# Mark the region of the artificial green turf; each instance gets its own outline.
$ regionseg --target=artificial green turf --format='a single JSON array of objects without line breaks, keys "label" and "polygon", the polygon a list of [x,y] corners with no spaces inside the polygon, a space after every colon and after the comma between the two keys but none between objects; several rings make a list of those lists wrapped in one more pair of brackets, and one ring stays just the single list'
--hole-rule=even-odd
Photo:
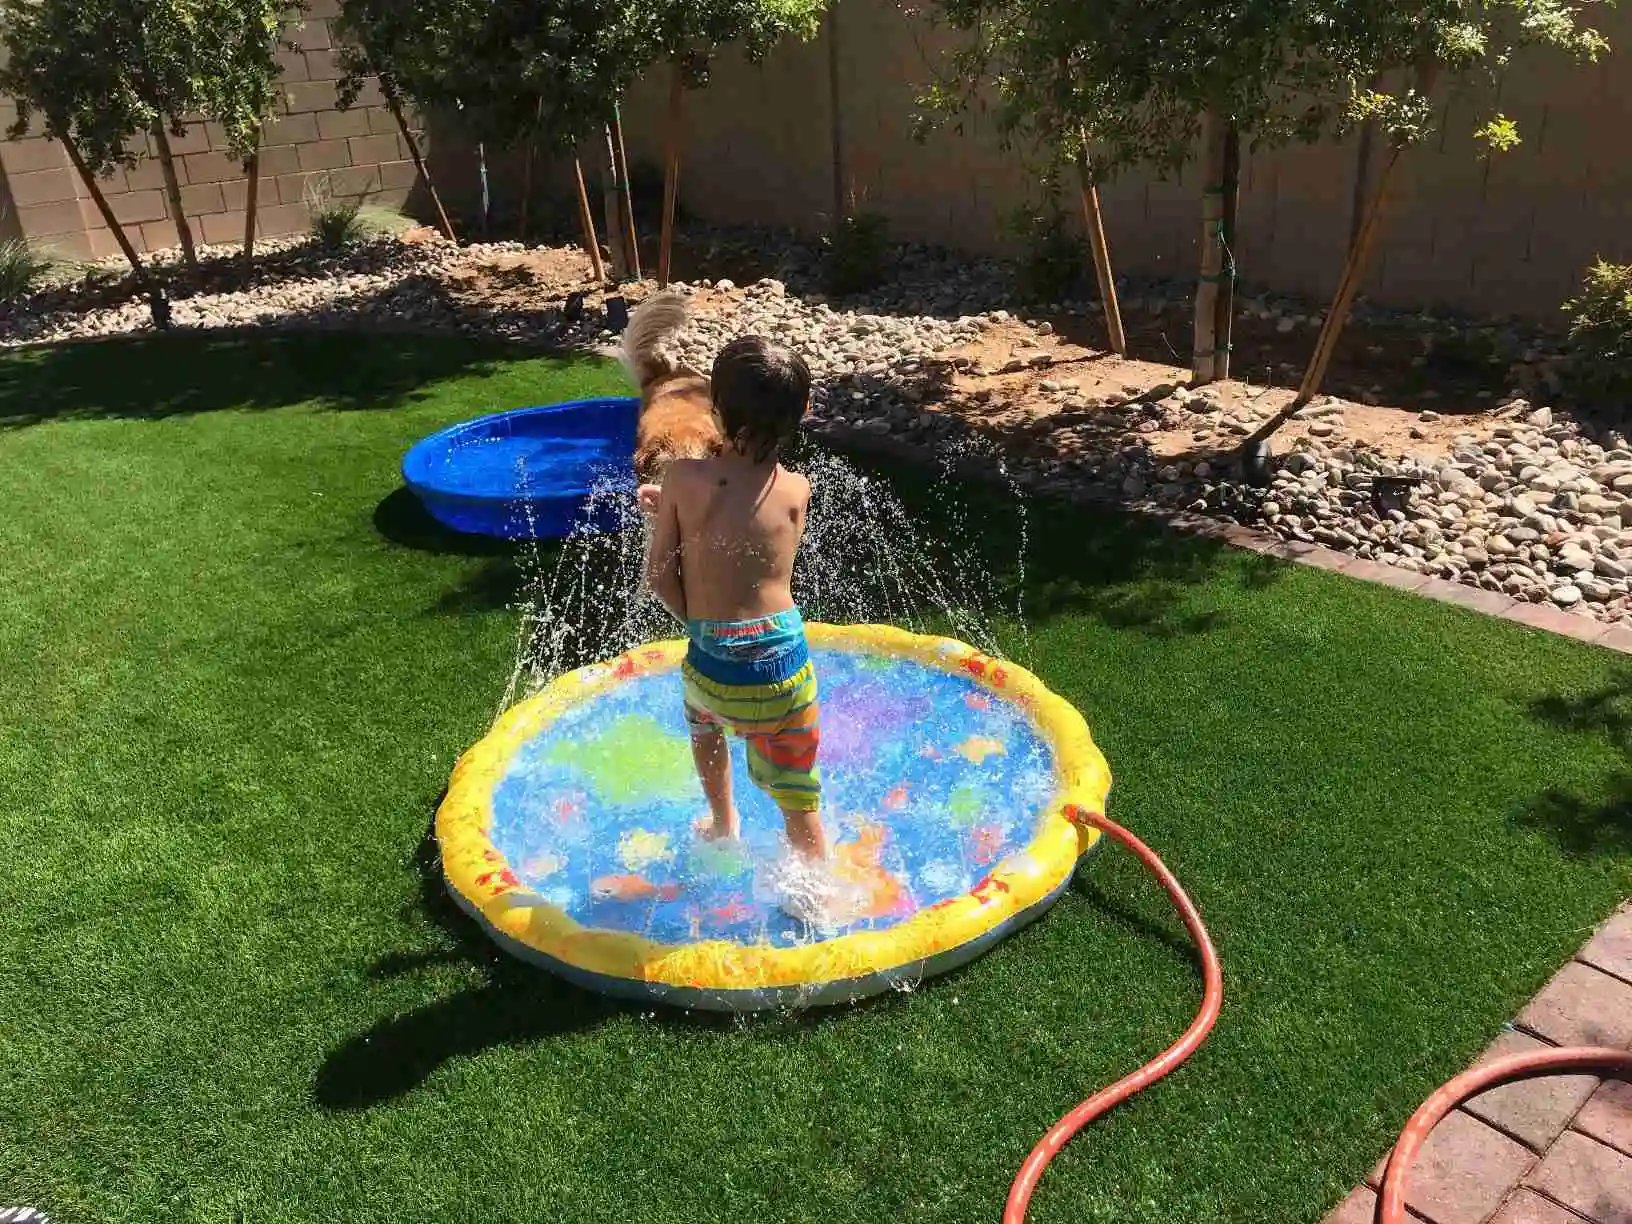
[{"label": "artificial green turf", "polygon": [[[721,1023],[620,1009],[499,958],[438,893],[425,833],[450,765],[493,715],[513,658],[512,561],[425,529],[397,490],[400,452],[429,429],[483,411],[617,387],[609,369],[520,359],[457,340],[181,338],[57,349],[0,359],[0,659],[0,1200],[37,1203],[60,1220],[969,1221],[995,1219],[1015,1165],[1060,1110],[1167,1045],[1193,1013],[1198,975],[1165,899],[1127,854],[1108,849],[1047,918],[955,976],[848,1012]],[[1038,1222],[1314,1221],[1375,1161],[1413,1105],[1477,1051],[1632,885],[1626,746],[1628,676],[1610,655],[1422,601],[1060,506],[1033,506],[1025,585],[1033,623],[1013,649],[1088,715],[1117,775],[1111,811],[1165,854],[1209,920],[1226,967],[1227,1003],[1214,1037],[1190,1066],[1074,1142],[1044,1180],[1033,1211]],[[1000,504],[972,511],[994,565],[1012,554]],[[898,473],[904,496],[942,515],[945,495]]]}]

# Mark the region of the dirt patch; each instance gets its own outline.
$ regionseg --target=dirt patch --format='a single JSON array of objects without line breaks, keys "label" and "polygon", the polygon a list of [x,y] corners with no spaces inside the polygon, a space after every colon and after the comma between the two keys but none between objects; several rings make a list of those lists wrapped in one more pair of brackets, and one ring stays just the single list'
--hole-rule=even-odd
[{"label": "dirt patch", "polygon": [[571,294],[581,291],[602,301],[605,295],[592,278],[592,267],[586,254],[570,247],[498,253],[450,271],[447,282],[450,295],[463,305],[489,309],[535,311],[560,308]]},{"label": "dirt patch", "polygon": [[[1032,455],[1064,458],[1139,444],[1158,456],[1192,460],[1222,459],[1265,420],[1291,403],[1295,390],[1283,383],[1230,379],[1189,394],[1190,370],[1180,365],[1133,357],[1122,359],[1089,341],[1094,320],[1066,319],[1037,328],[1016,322],[994,325],[977,341],[948,353],[952,372],[926,396],[925,408],[954,415],[979,432]],[[1499,416],[1495,404],[1452,414],[1440,409],[1371,404],[1322,397],[1276,433],[1276,448],[1286,449],[1303,436],[1394,454],[1447,455],[1457,434],[1488,432]]]}]

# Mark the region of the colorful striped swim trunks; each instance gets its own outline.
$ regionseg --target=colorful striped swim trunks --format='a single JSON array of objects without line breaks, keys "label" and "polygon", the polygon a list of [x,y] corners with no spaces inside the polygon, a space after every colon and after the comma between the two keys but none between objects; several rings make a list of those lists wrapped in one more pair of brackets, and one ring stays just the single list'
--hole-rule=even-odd
[{"label": "colorful striped swim trunks", "polygon": [[791,609],[773,616],[737,622],[691,621],[688,627],[690,642],[683,670],[686,717],[694,733],[727,730],[745,740],[750,778],[786,811],[816,811],[820,803],[818,686],[798,609]]}]

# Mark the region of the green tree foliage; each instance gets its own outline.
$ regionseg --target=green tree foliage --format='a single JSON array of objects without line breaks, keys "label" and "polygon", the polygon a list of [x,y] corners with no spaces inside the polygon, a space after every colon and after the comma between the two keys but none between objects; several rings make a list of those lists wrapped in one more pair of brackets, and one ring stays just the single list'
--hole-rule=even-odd
[{"label": "green tree foliage", "polygon": [[[946,55],[945,70],[923,98],[926,122],[961,113],[979,98],[993,99],[999,135],[1007,144],[1031,144],[1051,163],[1071,160],[1085,136],[1093,148],[1095,172],[1102,180],[1138,164],[1173,171],[1192,156],[1204,113],[1229,119],[1259,147],[1317,139],[1370,120],[1401,145],[1419,141],[1433,129],[1434,108],[1421,85],[1443,74],[1488,103],[1494,91],[1484,88],[1512,66],[1515,53],[1527,45],[1550,46],[1591,60],[1608,46],[1602,35],[1580,23],[1592,0],[1434,0],[1409,4],[1391,0],[1171,0],[1159,5],[1130,0],[937,0],[937,16],[966,37]],[[1510,146],[1519,137],[1510,120],[1485,107],[1474,130],[1495,147]]]},{"label": "green tree foliage", "polygon": [[[972,106],[992,106],[1001,142],[1026,148],[1036,158],[1045,198],[1056,196],[1066,168],[1088,162],[1091,178],[1102,181],[1137,165],[1165,174],[1185,165],[1203,144],[1203,187],[1209,192],[1194,359],[1198,378],[1208,378],[1216,358],[1213,320],[1224,239],[1217,196],[1226,134],[1240,134],[1255,148],[1314,141],[1367,123],[1387,137],[1391,150],[1380,177],[1384,181],[1400,150],[1429,136],[1435,120],[1434,86],[1445,81],[1475,97],[1474,133],[1491,149],[1512,148],[1522,137],[1511,120],[1493,109],[1494,85],[1526,46],[1545,46],[1592,60],[1608,46],[1582,19],[1590,0],[1165,0],[935,0],[937,18],[963,36],[946,54],[943,71],[922,99],[925,124],[960,116]],[[1340,329],[1367,246],[1358,242],[1329,321]],[[1324,336],[1305,386],[1317,382],[1331,351]],[[1382,197],[1374,192],[1366,213],[1374,213]]]},{"label": "green tree foliage", "polygon": [[223,128],[228,153],[243,162],[257,151],[262,129],[280,95],[282,71],[276,52],[290,45],[282,32],[284,22],[304,9],[304,4],[292,5],[285,0],[214,0],[198,6],[209,32],[199,46],[211,69],[200,76],[200,112]]},{"label": "green tree foliage", "polygon": [[[94,180],[135,163],[142,154],[138,136],[184,135],[189,123],[203,117],[221,124],[229,151],[243,161],[255,152],[263,119],[271,110],[280,78],[276,60],[281,16],[292,7],[280,0],[6,0],[0,8],[0,34],[8,59],[0,74],[0,90],[14,97],[19,112],[10,135],[22,135],[38,119],[46,134],[63,141],[86,176],[89,190],[132,265],[140,271],[139,261]],[[170,203],[189,263],[196,263],[168,147],[160,140]]]},{"label": "green tree foliage", "polygon": [[695,84],[705,79],[709,52],[720,43],[739,43],[750,58],[761,58],[785,34],[812,37],[820,23],[822,0],[553,0],[549,4],[485,3],[480,0],[345,0],[339,21],[342,107],[354,102],[369,76],[378,76],[385,88],[427,110],[462,111],[465,121],[484,138],[507,144],[532,139],[556,148],[571,146],[605,123],[615,101],[655,62],[684,56]]},{"label": "green tree foliage", "polygon": [[9,60],[0,72],[0,89],[16,99],[19,114],[11,135],[22,135],[38,119],[48,135],[71,138],[90,169],[99,174],[134,165],[141,154],[135,139],[161,121],[176,135],[184,134],[189,116],[201,115],[221,123],[233,152],[242,158],[253,151],[258,124],[276,98],[279,18],[291,6],[271,0],[8,0],[0,9],[0,32]]},{"label": "green tree foliage", "polygon": [[818,34],[827,0],[660,0],[654,5],[657,44],[663,56],[681,64],[688,88],[706,87],[713,52],[720,46],[737,45],[748,62],[760,63],[780,41],[790,36],[806,42]]},{"label": "green tree foliage", "polygon": [[370,75],[378,76],[385,90],[425,110],[462,111],[465,123],[485,138],[504,143],[536,138],[552,146],[568,146],[605,122],[613,100],[633,82],[650,59],[653,42],[651,15],[633,6],[596,0],[557,0],[551,4],[482,3],[477,0],[441,0],[430,4],[406,0],[345,0],[339,20],[342,107],[352,104]]}]

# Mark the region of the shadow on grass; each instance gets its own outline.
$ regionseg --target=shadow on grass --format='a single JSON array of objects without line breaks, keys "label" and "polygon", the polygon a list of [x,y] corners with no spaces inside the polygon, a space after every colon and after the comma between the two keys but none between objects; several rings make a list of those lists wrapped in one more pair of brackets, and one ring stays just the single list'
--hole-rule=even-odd
[{"label": "shadow on grass", "polygon": [[[644,1016],[670,1026],[721,1031],[743,1029],[769,1039],[826,1022],[872,1013],[899,1003],[899,992],[890,991],[844,1006],[785,1010],[748,1015],[692,1011],[615,999],[577,987],[541,968],[504,954],[477,923],[450,898],[442,875],[433,817],[412,858],[418,885],[413,909],[443,932],[444,946],[428,951],[386,954],[369,968],[368,976],[381,981],[448,964],[478,965],[485,981],[404,1013],[381,1019],[330,1052],[319,1069],[312,1092],[319,1107],[338,1112],[368,1109],[414,1091],[443,1065],[499,1047],[527,1045],[591,1029],[617,1017]],[[949,983],[967,970],[962,968],[944,976]]]},{"label": "shadow on grass", "polygon": [[579,989],[554,976],[504,955],[448,895],[441,872],[433,820],[412,857],[418,888],[413,908],[441,930],[445,945],[432,951],[390,954],[370,967],[369,976],[380,980],[408,975],[442,964],[476,964],[487,980],[480,986],[460,990],[405,1013],[382,1019],[330,1052],[317,1073],[313,1096],[322,1108],[335,1111],[363,1110],[396,1098],[414,1090],[444,1064],[500,1046],[529,1044],[593,1027],[627,1009],[615,1002]]},{"label": "shadow on grass", "polygon": [[996,475],[939,476],[910,461],[842,447],[839,451],[849,461],[888,480],[892,489],[927,534],[959,543],[966,564],[992,576],[1007,598],[1016,598],[1027,621],[1034,624],[1065,616],[1084,616],[1114,628],[1169,639],[1205,634],[1225,625],[1226,616],[1197,595],[1200,588],[1233,573],[1247,589],[1261,590],[1278,581],[1287,567],[1271,558],[1237,552],[1218,542],[1178,531],[1154,519],[1053,496],[1006,488]]},{"label": "shadow on grass", "polygon": [[1621,856],[1632,852],[1632,671],[1621,671],[1602,688],[1579,697],[1549,695],[1532,702],[1530,714],[1540,722],[1555,729],[1601,738],[1620,755],[1621,766],[1608,774],[1597,793],[1582,794],[1555,787],[1541,794],[1518,815],[1519,823],[1548,831],[1568,853],[1578,856]]},{"label": "shadow on grass", "polygon": [[67,343],[17,351],[0,358],[0,427],[21,427],[48,420],[153,419],[231,409],[268,409],[309,402],[335,410],[387,409],[429,396],[438,382],[457,376],[483,375],[514,349],[501,343],[448,336],[324,333],[295,334],[196,331]]},{"label": "shadow on grass", "polygon": [[[1139,937],[1162,945],[1188,965],[1200,968],[1200,953],[1176,918],[1172,923],[1156,922],[1142,914],[1124,900],[1086,876],[1092,865],[1082,864],[1071,886],[1074,891],[1110,919],[1124,926]],[[1122,847],[1108,847],[1108,851],[1121,852]]]},{"label": "shadow on grass", "polygon": [[372,517],[373,527],[379,535],[398,546],[439,556],[511,558],[524,547],[515,542],[493,537],[454,531],[436,520],[412,491],[404,486],[389,494],[377,504]]}]

